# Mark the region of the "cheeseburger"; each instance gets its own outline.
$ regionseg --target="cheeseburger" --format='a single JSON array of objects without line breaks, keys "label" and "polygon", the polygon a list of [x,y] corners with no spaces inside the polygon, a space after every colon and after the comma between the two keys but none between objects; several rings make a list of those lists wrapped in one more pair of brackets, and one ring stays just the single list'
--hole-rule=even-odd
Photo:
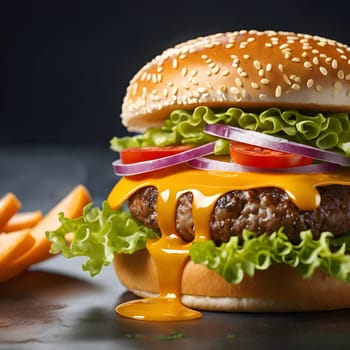
[{"label": "cheeseburger", "polygon": [[[149,320],[180,320],[200,317],[200,310],[255,312],[272,312],[330,310],[350,307],[350,47],[335,41],[312,35],[270,31],[241,31],[211,35],[187,41],[165,51],[141,68],[130,82],[123,102],[121,120],[132,136],[111,139],[111,148],[121,155],[113,164],[114,172],[121,177],[100,209],[89,204],[81,218],[72,221],[60,216],[62,226],[55,231],[46,233],[52,242],[52,253],[62,252],[65,257],[88,256],[83,268],[93,275],[112,262],[122,284],[141,298],[118,306],[116,311],[124,316]],[[73,232],[73,239],[68,241],[67,232]]]}]

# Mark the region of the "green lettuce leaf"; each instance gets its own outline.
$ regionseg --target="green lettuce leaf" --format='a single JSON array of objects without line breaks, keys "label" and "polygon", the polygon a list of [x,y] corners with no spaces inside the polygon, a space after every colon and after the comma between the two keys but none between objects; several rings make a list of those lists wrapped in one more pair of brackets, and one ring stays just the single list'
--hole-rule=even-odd
[{"label": "green lettuce leaf", "polygon": [[[166,120],[163,126],[148,129],[144,134],[119,138],[114,137],[110,144],[112,150],[117,151],[131,147],[162,146],[181,144],[191,144],[197,146],[218,139],[204,133],[205,124],[211,124],[220,123],[273,135],[315,147],[343,153],[350,156],[350,121],[348,113],[323,113],[309,114],[294,110],[282,110],[278,108],[271,108],[258,112],[244,111],[240,108],[232,107],[220,111],[211,109],[205,106],[200,106],[191,111],[175,109]],[[221,139],[216,145],[215,154],[228,154],[228,141]]]},{"label": "green lettuce leaf", "polygon": [[[257,235],[250,231],[244,229],[242,241],[236,236],[231,237],[227,243],[217,246],[211,241],[194,242],[189,250],[190,258],[196,263],[203,264],[225,278],[229,283],[239,283],[245,275],[254,276],[256,270],[265,270],[274,264],[283,263],[299,269],[303,278],[310,278],[317,268],[343,282],[350,282],[350,234],[335,238],[328,232],[323,232],[318,240],[313,239],[311,231],[304,231],[300,233],[301,242],[296,244],[291,243],[281,229],[270,235]],[[121,209],[115,210],[111,209],[105,200],[101,209],[90,204],[86,206],[81,217],[74,219],[67,219],[63,214],[59,214],[60,226],[54,231],[46,232],[47,237],[51,242],[51,253],[56,254],[61,252],[64,257],[69,258],[80,256],[88,257],[81,267],[93,276],[99,273],[103,267],[111,263],[116,253],[131,254],[146,247],[146,243],[149,238],[159,238],[161,233],[146,227],[132,218],[130,214]],[[72,240],[66,238],[68,233],[73,233]]]},{"label": "green lettuce leaf", "polygon": [[[54,254],[61,252],[64,257],[69,258],[80,256],[84,256],[88,258],[83,265],[83,270],[90,272],[91,276],[98,274],[103,266],[109,265],[113,260],[114,254],[119,253],[131,254],[140,249],[145,248],[147,239],[152,238],[159,237],[159,232],[153,230],[146,227],[132,218],[130,214],[120,209],[116,210],[111,209],[106,200],[102,205],[102,209],[95,207],[90,204],[85,207],[82,216],[76,219],[67,219],[61,212],[59,215],[60,226],[54,231],[50,231],[46,232],[46,236],[52,244],[50,252]],[[69,233],[73,233],[73,238],[70,243],[65,236]]]},{"label": "green lettuce leaf", "polygon": [[225,278],[225,280],[231,283],[240,283],[245,275],[253,276],[256,270],[265,270],[274,264],[283,263],[299,269],[302,277],[307,278],[311,277],[316,269],[319,268],[329,275],[341,281],[350,283],[350,256],[345,253],[350,247],[350,242],[349,237],[337,240],[335,246],[339,247],[335,250],[330,248],[332,245],[332,234],[328,232],[323,232],[318,240],[312,238],[311,230],[300,232],[301,242],[297,244],[291,243],[283,232],[283,229],[280,230],[270,235],[266,235],[256,236],[256,234],[247,230],[243,231],[243,240],[239,242],[238,237],[231,237],[229,241],[218,247],[211,241],[194,242],[190,249],[190,257],[196,263],[204,264],[208,268],[213,270]]}]

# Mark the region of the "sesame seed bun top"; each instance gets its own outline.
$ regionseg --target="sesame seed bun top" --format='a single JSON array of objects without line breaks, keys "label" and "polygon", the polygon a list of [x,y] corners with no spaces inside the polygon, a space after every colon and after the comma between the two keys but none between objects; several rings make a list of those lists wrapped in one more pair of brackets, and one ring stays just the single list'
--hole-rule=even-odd
[{"label": "sesame seed bun top", "polygon": [[149,127],[161,125],[174,108],[191,109],[199,105],[206,105],[213,108],[217,107],[234,106],[245,108],[265,108],[272,107],[304,109],[318,111],[335,111],[350,112],[350,47],[335,41],[317,36],[287,32],[263,31],[238,31],[240,32],[223,33],[202,37],[182,43],[165,51],[139,70],[129,84],[122,108],[122,122],[131,131],[142,131]]}]

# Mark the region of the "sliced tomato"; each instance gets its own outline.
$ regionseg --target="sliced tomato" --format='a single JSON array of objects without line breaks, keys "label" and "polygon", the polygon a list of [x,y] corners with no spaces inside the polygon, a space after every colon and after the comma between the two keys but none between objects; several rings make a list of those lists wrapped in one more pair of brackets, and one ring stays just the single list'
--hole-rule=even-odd
[{"label": "sliced tomato", "polygon": [[150,160],[152,160],[180,153],[189,149],[193,146],[183,145],[178,145],[176,146],[156,147],[130,148],[120,151],[120,159],[123,164],[130,164]]},{"label": "sliced tomato", "polygon": [[307,165],[311,164],[313,160],[307,157],[295,154],[277,151],[252,145],[238,142],[234,141],[230,141],[230,154],[232,161],[243,165],[247,165],[251,166],[267,168],[284,168]]}]

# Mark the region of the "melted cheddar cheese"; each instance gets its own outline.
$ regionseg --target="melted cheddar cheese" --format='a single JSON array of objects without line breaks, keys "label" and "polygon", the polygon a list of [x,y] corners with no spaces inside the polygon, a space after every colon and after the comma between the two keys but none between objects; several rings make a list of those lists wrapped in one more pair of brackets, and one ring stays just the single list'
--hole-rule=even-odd
[{"label": "melted cheddar cheese", "polygon": [[160,289],[160,297],[137,300],[120,305],[115,309],[119,314],[131,318],[147,320],[182,320],[198,318],[202,315],[197,311],[189,309],[181,303],[181,289],[180,284],[183,268],[188,258],[189,244],[182,241],[177,235],[175,224],[177,201],[181,194],[189,191],[193,193],[192,213],[195,232],[195,241],[210,239],[209,222],[213,208],[218,198],[231,190],[242,190],[261,187],[277,187],[286,191],[293,203],[302,210],[312,210],[320,206],[320,196],[316,187],[334,184],[350,185],[350,171],[344,168],[332,173],[306,174],[252,173],[236,173],[196,170],[185,165],[181,165],[150,173],[122,178],[113,189],[108,198],[109,205],[113,208],[118,208],[134,193],[142,187],[153,186],[158,189],[158,199],[157,204],[158,222],[162,236],[159,240],[148,240],[147,248],[156,265]]}]

